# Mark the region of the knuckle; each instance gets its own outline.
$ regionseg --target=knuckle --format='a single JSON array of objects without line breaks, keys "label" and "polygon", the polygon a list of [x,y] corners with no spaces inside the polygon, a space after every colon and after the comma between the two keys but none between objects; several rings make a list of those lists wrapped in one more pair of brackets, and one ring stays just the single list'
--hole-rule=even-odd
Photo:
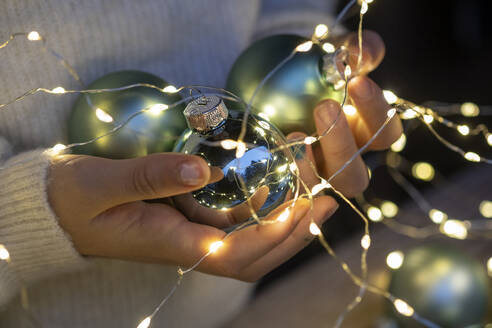
[{"label": "knuckle", "polygon": [[146,197],[158,195],[158,189],[156,186],[156,181],[152,176],[152,171],[146,161],[142,161],[139,165],[137,165],[132,169],[131,176],[131,184],[130,186],[131,190],[138,194]]}]

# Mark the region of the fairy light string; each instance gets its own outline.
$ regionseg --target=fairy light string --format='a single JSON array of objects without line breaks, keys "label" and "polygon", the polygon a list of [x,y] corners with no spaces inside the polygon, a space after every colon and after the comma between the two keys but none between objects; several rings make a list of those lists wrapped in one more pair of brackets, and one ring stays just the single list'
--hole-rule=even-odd
[{"label": "fairy light string", "polygon": [[[430,126],[434,121],[453,129],[464,136],[482,134],[492,147],[492,137],[487,127],[481,124],[473,128],[450,121],[429,108],[417,105],[399,98],[393,93],[384,91],[389,104],[395,107],[388,111],[388,117],[367,143],[363,146],[330,177],[325,179],[319,175],[314,164],[308,159],[310,165],[320,182],[309,189],[300,176],[299,168],[295,164],[295,159],[290,155],[291,163],[289,169],[297,179],[296,191],[291,203],[271,222],[258,217],[249,199],[248,203],[252,218],[237,227],[222,238],[210,244],[209,250],[203,256],[187,269],[178,268],[176,282],[168,293],[149,316],[145,317],[139,324],[137,328],[146,328],[150,326],[154,317],[177,290],[185,275],[193,271],[208,257],[218,252],[231,234],[254,222],[258,224],[270,224],[287,220],[297,200],[306,197],[310,202],[311,221],[309,227],[309,232],[318,239],[329,255],[335,258],[343,270],[359,288],[359,293],[340,315],[335,326],[340,328],[344,319],[361,301],[366,291],[378,294],[390,301],[401,315],[410,317],[428,327],[438,327],[435,324],[419,316],[411,305],[367,283],[367,254],[371,244],[369,225],[369,219],[351,202],[330,184],[333,178],[340,173],[376,139],[397,113],[403,120],[416,118],[426,125],[438,140],[450,149],[458,153],[468,161],[492,164],[491,160],[472,152],[466,152],[443,138]],[[351,0],[338,15],[333,26],[329,28],[323,24],[317,25],[311,40],[298,45],[289,55],[264,77],[247,103],[225,89],[202,86],[189,86],[177,87],[170,85],[162,88],[146,83],[135,84],[113,89],[79,90],[67,90],[61,86],[52,89],[38,88],[30,90],[15,98],[0,105],[0,110],[5,110],[7,106],[38,93],[44,93],[49,95],[84,94],[88,95],[96,93],[114,92],[139,87],[152,88],[164,93],[174,93],[199,88],[213,91],[204,95],[219,95],[223,98],[246,104],[240,136],[237,140],[209,144],[226,149],[236,149],[236,158],[241,158],[249,146],[242,141],[246,132],[246,126],[254,98],[270,77],[298,53],[310,51],[314,43],[319,44],[328,54],[343,50],[334,46],[329,41],[330,33],[357,1]],[[320,227],[315,223],[312,216],[314,196],[326,189],[332,190],[360,216],[364,224],[364,234],[361,239],[361,277],[356,276],[345,261],[339,258],[327,242]],[[315,135],[285,143],[271,152],[280,151],[300,145],[311,145],[330,133],[342,114],[342,109],[348,116],[351,108],[346,105],[348,79],[353,76],[353,72],[359,72],[362,59],[362,22],[372,0],[361,0],[358,34],[359,54],[355,70],[346,64],[340,81],[345,91],[341,107],[334,122],[320,135]],[[57,144],[48,151],[52,157],[75,147],[92,143],[102,138],[109,137],[127,124],[137,116],[147,112],[156,114],[191,100],[193,97],[187,97],[173,104],[160,104],[141,109],[122,122],[115,122],[107,113],[95,110],[95,115],[101,120],[111,124],[112,128],[105,133],[87,141],[67,145]],[[75,80],[82,84],[80,77],[64,58],[46,45],[46,39],[37,32],[33,31],[29,33],[13,33],[6,42],[0,44],[0,49],[7,47],[15,38],[24,37],[31,41],[41,41],[43,48],[52,54]],[[459,237],[468,238],[457,220],[447,218],[444,212],[434,209],[429,204],[426,208],[432,221],[440,221],[442,227],[435,232],[448,235],[457,233]],[[463,103],[461,113],[465,116],[477,116],[477,109],[472,105]],[[5,245],[0,246],[0,259],[10,265],[10,255]],[[400,145],[394,149],[404,149],[405,140],[400,138]],[[246,194],[244,181],[239,179],[242,191]],[[423,205],[423,197],[414,197]],[[382,220],[395,224],[394,220]]]}]

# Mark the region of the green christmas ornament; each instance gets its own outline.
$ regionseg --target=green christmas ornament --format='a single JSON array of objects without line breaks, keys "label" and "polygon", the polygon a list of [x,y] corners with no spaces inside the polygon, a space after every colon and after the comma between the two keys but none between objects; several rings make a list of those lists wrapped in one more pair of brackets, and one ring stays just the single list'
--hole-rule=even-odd
[{"label": "green christmas ornament", "polygon": [[[186,128],[185,118],[182,113],[184,106],[182,105],[167,109],[166,106],[181,100],[181,97],[177,94],[164,93],[156,89],[144,87],[138,87],[120,91],[89,94],[82,94],[75,103],[69,122],[69,143],[84,142],[104,134],[126,120],[132,115],[145,108],[149,108],[155,105],[154,110],[147,111],[135,117],[116,133],[100,139],[93,143],[75,148],[75,153],[118,159],[144,156],[151,153],[171,151],[177,138]],[[105,75],[89,85],[88,89],[96,89],[117,88],[139,83],[146,83],[162,88],[170,85],[157,76],[148,73],[137,71],[120,71]]]},{"label": "green christmas ornament", "polygon": [[[252,106],[252,112],[270,121],[286,134],[295,131],[303,131],[310,134],[316,130],[313,118],[313,110],[317,103],[324,99],[333,99],[339,102],[343,101],[343,90],[335,90],[334,84],[328,81],[333,81],[333,74],[340,76],[331,59],[333,55],[326,53],[318,44],[314,44],[308,52],[297,52],[292,59],[270,77],[255,97]],[[276,35],[257,41],[244,51],[236,61],[229,74],[226,88],[240,97],[248,104],[255,90],[267,74],[273,70],[279,63],[291,54],[295,48],[309,39],[294,35]]]},{"label": "green christmas ornament", "polygon": [[[442,327],[466,327],[482,323],[486,314],[488,306],[489,282],[484,266],[467,254],[448,246],[434,245],[432,246],[420,246],[409,251],[405,254],[402,266],[393,273],[389,289],[390,293],[396,297],[404,300],[413,307],[420,316]],[[398,319],[402,327],[422,327],[412,319],[399,315]]]}]

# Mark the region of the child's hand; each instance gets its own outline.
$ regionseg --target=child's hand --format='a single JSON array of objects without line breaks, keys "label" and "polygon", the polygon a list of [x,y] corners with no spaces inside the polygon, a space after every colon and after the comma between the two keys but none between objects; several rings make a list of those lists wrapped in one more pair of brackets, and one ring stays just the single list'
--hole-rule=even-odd
[{"label": "child's hand", "polygon": [[[358,111],[353,115],[341,114],[333,129],[324,137],[320,141],[320,148],[306,146],[306,157],[312,160],[316,159],[316,164],[322,176],[329,177],[339,170],[346,161],[373,136],[387,118],[387,111],[392,107],[387,104],[380,88],[370,79],[363,75],[359,75],[351,80],[348,85],[348,90],[350,102]],[[361,157],[357,156],[350,165],[333,179],[332,185],[349,197],[354,196],[365,190],[369,182],[367,169]],[[382,39],[375,32],[365,31],[363,35],[363,55],[359,74],[366,74],[377,67],[384,57],[385,49]],[[318,104],[314,111],[315,121],[318,135],[324,133],[334,122],[340,110],[340,105],[336,102],[329,99]],[[398,139],[402,132],[402,125],[396,114],[379,136],[369,145],[368,150],[382,150],[388,148]],[[354,72],[356,70],[359,51],[357,34],[353,33],[342,41],[349,50],[349,57],[348,62]],[[309,185],[314,185],[320,181],[312,174],[305,176]],[[289,135],[289,139],[301,139],[306,136],[298,131]],[[309,165],[305,163],[300,165],[305,167]]]},{"label": "child's hand", "polygon": [[[79,155],[65,155],[54,158],[50,173],[48,192],[51,205],[58,217],[60,225],[71,237],[75,247],[81,254],[141,261],[177,264],[185,268],[191,266],[207,252],[211,243],[222,239],[226,233],[215,227],[225,227],[235,220],[225,217],[223,222],[215,221],[197,223],[191,222],[173,207],[162,203],[146,203],[141,200],[164,198],[198,189],[221,178],[220,170],[208,167],[204,160],[197,156],[169,153],[162,153],[134,159],[115,160]],[[310,213],[308,200],[299,200],[286,221],[264,226],[253,225],[232,234],[218,251],[210,256],[198,267],[199,271],[250,281],[256,280],[292,256],[309,243],[313,236],[309,235],[310,214],[319,225],[336,210],[337,205],[333,198],[326,196],[315,199],[314,210]],[[267,218],[275,219],[288,204],[284,204]]]}]

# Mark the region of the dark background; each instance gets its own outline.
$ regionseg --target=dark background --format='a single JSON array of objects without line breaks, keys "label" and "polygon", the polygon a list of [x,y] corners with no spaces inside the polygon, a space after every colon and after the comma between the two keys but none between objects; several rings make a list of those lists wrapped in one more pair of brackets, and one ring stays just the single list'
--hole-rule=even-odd
[{"label": "dark background", "polygon": [[[492,105],[492,84],[490,80],[492,53],[492,2],[487,0],[375,0],[370,6],[368,13],[364,18],[364,28],[377,31],[386,43],[386,56],[380,67],[370,75],[382,88],[392,90],[399,96],[418,104],[428,101],[441,101],[455,103],[470,101],[482,106]],[[480,164],[469,163],[437,142],[424,126],[406,123],[407,146],[401,155],[413,162],[424,161],[431,163],[442,178],[434,179],[434,183],[424,183],[407,176],[421,191],[436,190],[444,187],[443,181],[452,184],[454,175]],[[329,241],[335,248],[349,236],[362,230],[361,219],[339,201],[341,205],[336,214],[323,225],[323,230]],[[365,193],[368,199],[388,199],[400,204],[408,200],[406,194],[394,184],[383,166],[374,170],[370,188]],[[296,256],[263,278],[257,289],[257,294],[266,290],[271,283],[296,270],[302,264],[325,251],[318,242],[314,242]],[[474,151],[490,158],[492,154],[491,148],[484,141],[483,136],[465,137],[450,129],[439,127],[434,124],[440,134],[469,151]],[[482,122],[491,130],[491,110],[483,107],[481,112],[488,115],[471,118],[449,116],[454,122],[468,123],[471,127]],[[350,30],[357,30],[359,6],[355,6],[343,24]],[[370,154],[366,156],[368,166],[373,166],[382,158],[381,154]],[[348,2],[340,1],[339,10]]]}]

